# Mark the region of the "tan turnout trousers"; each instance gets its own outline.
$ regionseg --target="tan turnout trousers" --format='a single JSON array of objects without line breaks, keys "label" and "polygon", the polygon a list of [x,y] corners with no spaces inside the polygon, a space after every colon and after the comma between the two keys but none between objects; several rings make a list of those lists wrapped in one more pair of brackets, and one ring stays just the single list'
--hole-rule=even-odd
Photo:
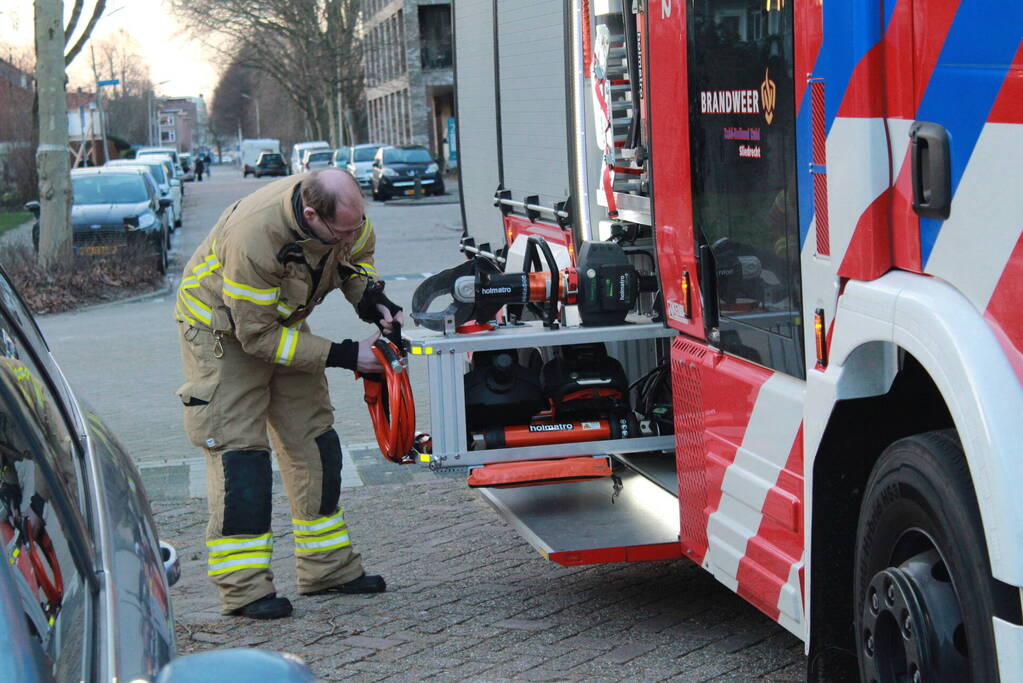
[{"label": "tan turnout trousers", "polygon": [[272,443],[291,508],[299,593],[309,593],[356,579],[363,574],[360,555],[353,550],[343,512],[339,507],[341,454],[324,372],[306,372],[260,359],[244,352],[236,339],[180,323],[179,336],[186,383],[177,392],[185,406],[185,430],[191,442],[206,454],[209,521],[206,534],[209,578],[218,588],[224,614],[275,592],[270,564],[273,540],[270,524],[272,475],[269,450]]}]

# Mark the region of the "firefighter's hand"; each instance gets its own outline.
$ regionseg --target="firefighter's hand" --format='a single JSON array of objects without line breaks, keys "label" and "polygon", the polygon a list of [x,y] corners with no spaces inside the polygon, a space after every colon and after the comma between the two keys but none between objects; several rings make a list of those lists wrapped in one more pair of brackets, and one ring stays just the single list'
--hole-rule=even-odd
[{"label": "firefighter's hand", "polygon": [[394,316],[385,304],[377,304],[376,307],[380,314],[380,319],[377,323],[385,334],[390,334],[393,330],[393,323],[397,322],[398,326],[403,327],[404,325],[403,311],[399,308]]},{"label": "firefighter's hand", "polygon": [[366,339],[359,342],[356,369],[360,374],[366,374],[381,373],[384,369],[379,360],[373,352],[373,345],[381,336],[381,332],[377,332]]}]

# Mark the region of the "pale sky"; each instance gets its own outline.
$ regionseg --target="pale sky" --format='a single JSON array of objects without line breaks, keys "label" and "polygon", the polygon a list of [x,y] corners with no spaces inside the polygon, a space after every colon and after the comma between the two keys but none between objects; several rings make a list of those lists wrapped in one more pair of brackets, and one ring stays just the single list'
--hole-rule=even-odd
[{"label": "pale sky", "polygon": [[[209,103],[218,79],[219,56],[215,50],[199,45],[180,32],[180,27],[162,0],[107,0],[106,10],[93,31],[90,41],[104,40],[122,27],[133,35],[139,43],[143,59],[149,66],[151,79],[159,96],[197,96],[202,94]],[[0,43],[32,47],[34,38],[32,0],[0,0]],[[72,85],[85,84],[92,81],[88,43],[69,68],[69,75]],[[87,23],[95,0],[86,0],[80,27]],[[72,1],[64,0],[65,16],[69,14]]]}]

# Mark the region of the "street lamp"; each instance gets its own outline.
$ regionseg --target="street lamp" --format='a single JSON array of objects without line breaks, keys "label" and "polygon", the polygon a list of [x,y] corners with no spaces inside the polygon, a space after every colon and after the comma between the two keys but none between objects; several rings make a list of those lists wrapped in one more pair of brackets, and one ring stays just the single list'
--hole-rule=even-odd
[{"label": "street lamp", "polygon": [[255,105],[256,112],[257,138],[261,138],[260,113],[259,101],[248,94],[244,93],[239,93],[243,98],[251,100]]}]

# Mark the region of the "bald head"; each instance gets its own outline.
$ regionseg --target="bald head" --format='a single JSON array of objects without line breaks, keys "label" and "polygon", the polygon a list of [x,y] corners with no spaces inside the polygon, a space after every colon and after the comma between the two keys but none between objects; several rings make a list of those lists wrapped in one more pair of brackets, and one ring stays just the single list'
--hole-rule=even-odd
[{"label": "bald head", "polygon": [[362,220],[364,209],[362,192],[356,180],[348,171],[336,168],[328,168],[314,171],[302,181],[300,189],[303,207],[303,216],[314,233],[321,241],[330,244],[347,241],[355,241]]}]

